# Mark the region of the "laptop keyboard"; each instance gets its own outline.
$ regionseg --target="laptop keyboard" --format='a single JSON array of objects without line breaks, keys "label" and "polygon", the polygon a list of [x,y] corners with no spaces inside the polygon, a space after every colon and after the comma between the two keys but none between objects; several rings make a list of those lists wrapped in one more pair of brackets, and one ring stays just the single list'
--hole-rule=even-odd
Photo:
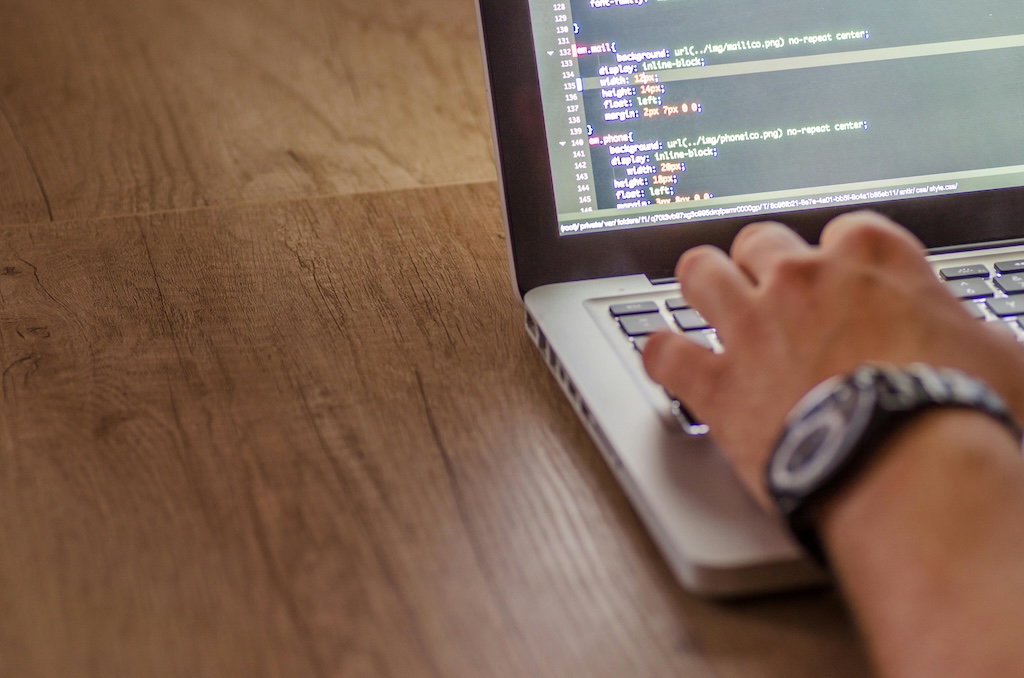
[{"label": "laptop keyboard", "polygon": [[1012,330],[1014,324],[1024,331],[1024,295],[1024,273],[1024,259],[1010,261],[998,262],[993,265],[992,270],[983,265],[974,265],[939,269],[939,274],[952,293],[966,304],[976,319],[1008,323]]},{"label": "laptop keyboard", "polygon": [[[715,331],[701,314],[690,306],[681,295],[658,302],[646,301],[611,305],[608,310],[617,321],[624,335],[638,352],[642,352],[650,336],[656,332],[666,330],[676,331],[707,350],[718,352],[723,350]],[[671,402],[672,413],[685,431],[693,435],[707,434],[707,426],[698,420],[672,395],[666,392]]]},{"label": "laptop keyboard", "polygon": [[[953,295],[957,297],[975,320],[1002,324],[1024,343],[1024,258],[1012,261],[997,262],[990,268],[982,264],[943,268],[939,270],[939,276]],[[642,352],[650,336],[658,331],[669,330],[675,331],[708,350],[720,353],[724,350],[715,330],[699,312],[691,307],[683,297],[678,295],[667,299],[612,304],[608,310],[621,329],[624,339],[628,340],[638,352]],[[693,417],[677,399],[668,392],[673,412],[683,429],[692,434],[707,433],[707,427]]]}]

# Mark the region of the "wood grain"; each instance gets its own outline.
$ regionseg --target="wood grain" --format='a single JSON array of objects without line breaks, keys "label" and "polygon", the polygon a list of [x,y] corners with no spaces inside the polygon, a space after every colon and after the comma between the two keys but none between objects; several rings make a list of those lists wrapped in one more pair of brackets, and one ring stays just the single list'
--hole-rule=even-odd
[{"label": "wood grain", "polygon": [[505,270],[495,186],[490,184],[282,204],[0,229],[0,544],[0,676],[861,676],[867,673],[859,645],[834,594],[823,592],[723,606],[697,601],[678,589],[603,463],[527,340]]},{"label": "wood grain", "polygon": [[494,174],[473,0],[134,0],[59,0],[47,2],[0,0],[0,162],[0,223],[13,224],[50,217],[62,220],[449,184],[493,179]]},{"label": "wood grain", "polygon": [[52,220],[45,194],[32,159],[20,138],[18,129],[12,126],[5,103],[0,96],[0,223],[21,223]]}]

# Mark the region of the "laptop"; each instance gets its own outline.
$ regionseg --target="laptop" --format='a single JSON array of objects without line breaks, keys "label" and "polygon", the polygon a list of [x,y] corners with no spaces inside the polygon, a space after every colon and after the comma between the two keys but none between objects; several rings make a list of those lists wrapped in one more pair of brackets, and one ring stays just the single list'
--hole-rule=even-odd
[{"label": "laptop", "polygon": [[713,433],[643,373],[639,349],[650,332],[670,327],[715,351],[723,350],[715,332],[687,302],[671,275],[680,253],[699,244],[727,247],[744,224],[767,219],[785,222],[813,243],[827,221],[846,210],[874,208],[910,228],[929,248],[934,268],[979,322],[993,323],[1024,340],[1024,5],[1017,0],[825,3],[815,0],[700,2],[696,0],[477,0],[514,292],[523,302],[527,330],[681,584],[706,597],[733,597],[821,584],[825,575],[802,556],[779,518],[764,514],[744,492],[714,445]]}]

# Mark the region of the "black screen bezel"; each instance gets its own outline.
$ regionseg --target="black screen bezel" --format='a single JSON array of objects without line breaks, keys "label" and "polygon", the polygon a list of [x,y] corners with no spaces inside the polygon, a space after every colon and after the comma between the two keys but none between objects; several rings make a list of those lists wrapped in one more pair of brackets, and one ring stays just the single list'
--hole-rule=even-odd
[{"label": "black screen bezel", "polygon": [[[485,58],[489,77],[500,173],[506,205],[511,252],[520,295],[545,284],[642,273],[653,279],[670,277],[680,252],[701,244],[711,244],[727,249],[738,231],[753,219],[734,218],[567,236],[559,236],[557,216],[530,13],[528,0],[478,0]],[[913,231],[929,249],[957,248],[1019,239],[1024,231],[1024,187],[972,193],[899,200],[844,208],[831,208],[773,214],[770,218],[788,224],[813,243],[828,220],[846,211],[870,207],[893,218]]]}]

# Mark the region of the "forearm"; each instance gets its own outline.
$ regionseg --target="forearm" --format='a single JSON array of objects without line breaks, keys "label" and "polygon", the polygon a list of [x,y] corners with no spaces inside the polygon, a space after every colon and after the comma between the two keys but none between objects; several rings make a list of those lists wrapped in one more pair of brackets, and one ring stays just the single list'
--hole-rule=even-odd
[{"label": "forearm", "polygon": [[1020,636],[1019,618],[1024,607],[1024,465],[1019,448],[1001,425],[984,415],[970,411],[942,410],[921,416],[891,438],[866,470],[820,512],[821,533],[836,570],[883,674],[895,676],[944,676],[1013,675],[1024,667],[1024,641]]}]

